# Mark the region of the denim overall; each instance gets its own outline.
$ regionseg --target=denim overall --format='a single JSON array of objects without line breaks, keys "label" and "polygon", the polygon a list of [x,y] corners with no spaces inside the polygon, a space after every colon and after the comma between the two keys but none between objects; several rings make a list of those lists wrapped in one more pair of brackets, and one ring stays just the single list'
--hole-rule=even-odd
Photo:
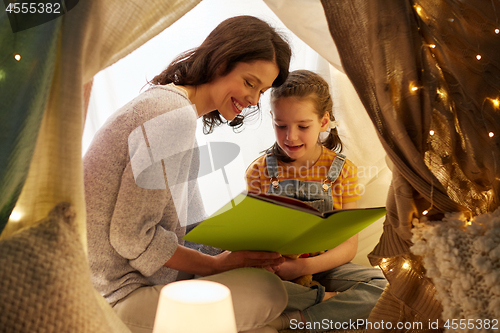
[{"label": "denim overall", "polygon": [[[387,282],[380,269],[371,268],[349,262],[343,265],[313,275],[314,280],[320,282],[322,286],[314,286],[309,288],[287,281],[283,282],[290,299],[284,312],[301,311],[306,322],[319,323],[326,319],[330,323],[349,323],[349,320],[366,319],[383,291]],[[332,185],[338,178],[345,163],[345,156],[338,153],[331,166],[323,183],[311,181],[300,181],[295,179],[279,180],[278,164],[275,156],[268,151],[266,156],[267,170],[272,180],[267,193],[291,197],[307,203],[322,212],[333,210]],[[322,303],[326,290],[328,292],[335,291],[340,293],[333,297]],[[323,329],[311,329],[310,332],[319,332]]]},{"label": "denim overall", "polygon": [[345,163],[345,156],[341,154],[337,154],[327,174],[327,179],[322,183],[314,181],[302,181],[294,179],[278,180],[278,165],[276,157],[268,151],[266,158],[267,168],[268,173],[271,178],[271,183],[267,193],[295,198],[307,203],[318,210],[322,213],[333,210],[333,201],[331,185],[337,180]]}]

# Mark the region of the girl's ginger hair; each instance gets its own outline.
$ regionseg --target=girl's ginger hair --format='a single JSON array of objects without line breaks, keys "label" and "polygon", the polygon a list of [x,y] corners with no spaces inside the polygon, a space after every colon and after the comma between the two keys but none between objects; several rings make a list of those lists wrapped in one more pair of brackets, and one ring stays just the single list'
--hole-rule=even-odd
[{"label": "girl's ginger hair", "polygon": [[[308,70],[297,70],[290,73],[285,82],[280,86],[272,89],[271,94],[271,104],[274,104],[279,98],[292,97],[303,100],[309,100],[313,102],[318,119],[322,119],[326,112],[328,113],[330,121],[336,121],[333,112],[333,101],[330,92],[328,83],[318,74]],[[325,147],[340,153],[343,149],[343,145],[338,133],[337,128],[330,128],[328,135],[324,140],[319,142]],[[270,149],[272,154],[276,156],[281,161],[285,163],[295,161],[283,152],[276,141]]]}]

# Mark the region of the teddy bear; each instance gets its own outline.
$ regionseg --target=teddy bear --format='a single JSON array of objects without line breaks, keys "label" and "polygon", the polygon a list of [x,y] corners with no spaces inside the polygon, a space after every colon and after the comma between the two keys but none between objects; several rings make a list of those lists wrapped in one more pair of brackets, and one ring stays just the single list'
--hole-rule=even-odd
[{"label": "teddy bear", "polygon": [[[306,287],[310,287],[316,285],[320,285],[320,283],[316,281],[313,280],[313,278],[312,274],[307,274],[290,281]],[[288,255],[284,255],[284,257],[295,260],[299,258],[302,258],[313,257],[324,253],[326,251],[319,251],[319,252],[300,254]]]}]

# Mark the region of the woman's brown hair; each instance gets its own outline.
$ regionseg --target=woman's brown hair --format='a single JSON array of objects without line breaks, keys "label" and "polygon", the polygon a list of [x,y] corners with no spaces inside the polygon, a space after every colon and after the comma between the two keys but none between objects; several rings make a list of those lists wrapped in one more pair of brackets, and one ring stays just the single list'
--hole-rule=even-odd
[{"label": "woman's brown hair", "polygon": [[[327,112],[331,121],[336,121],[333,112],[333,101],[329,89],[329,85],[320,75],[308,70],[297,70],[290,73],[285,82],[280,86],[272,89],[271,94],[271,104],[274,104],[278,99],[286,97],[294,97],[300,99],[307,99],[313,102],[317,116],[320,120]],[[327,138],[322,141],[322,145],[337,152],[341,152],[344,147],[338,133],[337,128],[330,128]],[[272,154],[279,160],[285,163],[295,161],[283,152],[276,141],[270,149]]]},{"label": "woman's brown hair", "polygon": [[[278,87],[286,80],[291,56],[291,50],[287,41],[272,27],[267,23],[253,16],[236,16],[221,22],[208,36],[200,46],[181,54],[161,73],[151,80],[149,84],[162,85],[172,83],[179,85],[198,85],[211,82],[219,75],[224,76],[231,72],[237,63],[243,62],[247,63],[259,60],[274,61],[279,69],[279,74],[271,86]],[[203,116],[204,130],[205,134],[211,133],[215,127],[225,122],[219,112],[215,110]],[[236,128],[240,127],[243,123],[244,116],[238,115],[228,124]],[[249,112],[253,113],[258,110],[258,106]]]}]

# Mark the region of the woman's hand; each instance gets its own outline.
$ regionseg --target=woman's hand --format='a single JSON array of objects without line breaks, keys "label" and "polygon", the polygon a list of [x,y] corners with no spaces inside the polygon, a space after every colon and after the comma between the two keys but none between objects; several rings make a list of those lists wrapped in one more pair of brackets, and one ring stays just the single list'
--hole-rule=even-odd
[{"label": "woman's hand", "polygon": [[273,272],[273,267],[278,267],[286,260],[279,253],[271,252],[249,251],[237,251],[233,252],[229,251],[225,251],[220,254],[214,256],[214,271],[212,274],[220,273],[232,269],[246,267],[254,267],[263,268]]},{"label": "woman's hand", "polygon": [[247,251],[237,251],[235,252],[225,251],[215,256],[211,256],[183,246],[178,244],[177,249],[168,261],[163,265],[173,269],[203,276],[211,275],[237,268],[248,267],[255,267],[268,269],[265,267],[278,267],[286,260],[279,253],[271,252]]}]

